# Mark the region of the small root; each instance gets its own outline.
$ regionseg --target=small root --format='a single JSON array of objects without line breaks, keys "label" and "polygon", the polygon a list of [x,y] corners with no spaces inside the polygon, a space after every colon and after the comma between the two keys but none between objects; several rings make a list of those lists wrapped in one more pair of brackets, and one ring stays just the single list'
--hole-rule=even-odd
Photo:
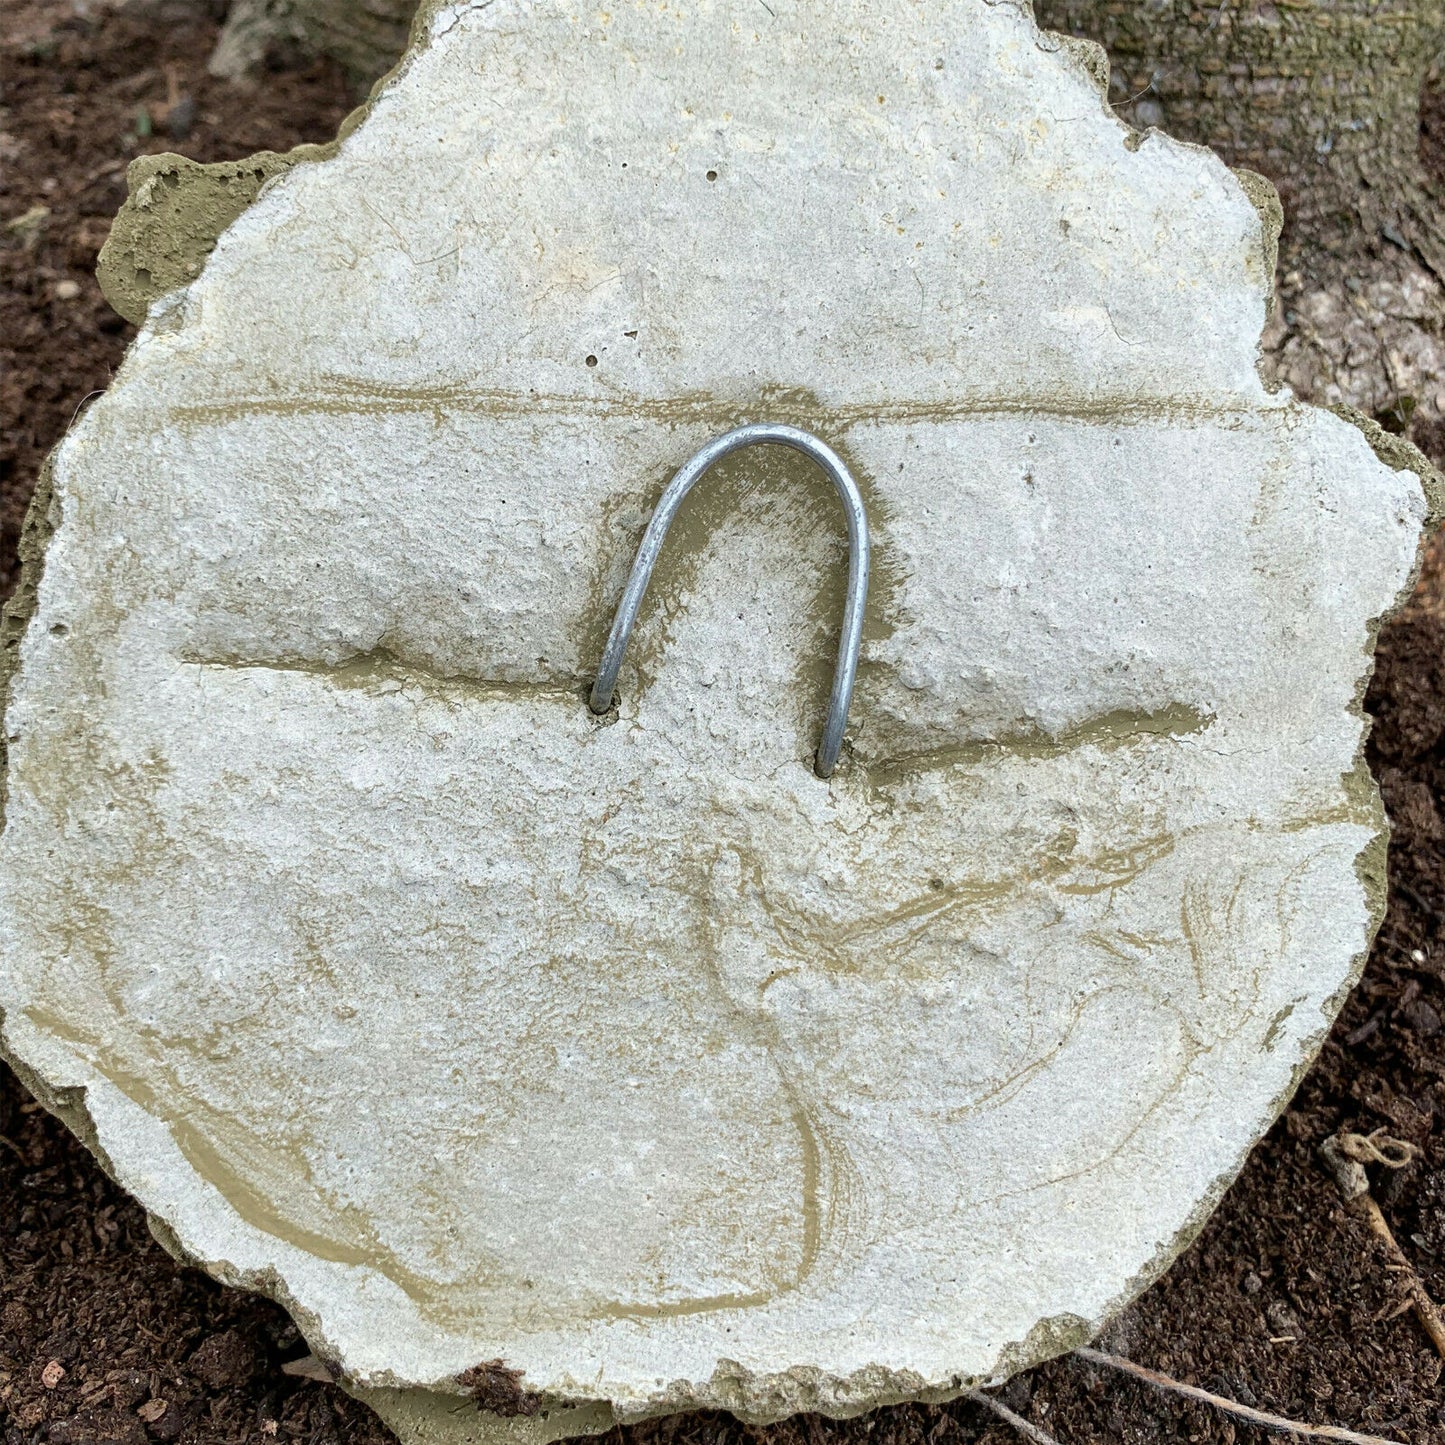
[{"label": "small root", "polygon": [[1403,1443],[1338,1427],[1309,1425],[1245,1406],[1197,1387],[1186,1385],[1167,1376],[1129,1360],[1086,1347],[1079,1347],[1072,1354],[1090,1363],[1105,1366],[1132,1376],[1164,1392],[1173,1393],[1214,1408],[1235,1418],[1271,1431],[1294,1434],[1301,1437],[1341,1442],[1345,1445],[1401,1445]]},{"label": "small root", "polygon": [[1322,1142],[1317,1153],[1334,1179],[1347,1207],[1361,1218],[1384,1245],[1388,1256],[1387,1271],[1403,1278],[1407,1301],[1441,1359],[1445,1361],[1445,1321],[1418,1273],[1400,1247],[1370,1189],[1363,1163],[1373,1162],[1390,1169],[1403,1169],[1420,1153],[1417,1147],[1405,1141],[1391,1138],[1379,1129],[1367,1136],[1345,1131]]},{"label": "small root", "polygon": [[1060,1445],[1055,1438],[1011,1409],[998,1399],[974,1388],[965,1393],[966,1399],[987,1409],[1006,1422],[1033,1445]]}]

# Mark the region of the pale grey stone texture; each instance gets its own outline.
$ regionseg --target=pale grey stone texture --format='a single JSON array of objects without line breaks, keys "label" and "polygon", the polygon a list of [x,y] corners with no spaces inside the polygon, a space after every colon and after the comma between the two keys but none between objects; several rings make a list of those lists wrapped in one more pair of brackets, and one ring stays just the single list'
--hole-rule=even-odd
[{"label": "pale grey stone texture", "polygon": [[[1047,1355],[1099,1323],[1162,1265],[1273,1117],[1328,1024],[1374,925],[1357,862],[1384,824],[1359,754],[1371,628],[1409,579],[1425,509],[1419,477],[1383,464],[1354,426],[1263,388],[1254,365],[1270,284],[1261,214],[1216,157],[1113,120],[1083,62],[1006,3],[579,5],[504,1],[446,11],[335,158],[286,173],[230,228],[197,281],[157,305],[117,379],[56,456],[59,526],[9,702],[9,815],[0,855],[0,991],[8,1050],[55,1090],[80,1088],[104,1157],[191,1259],[280,1296],[358,1390],[436,1387],[498,1356],[580,1428],[699,1403],[758,1418],[946,1392]],[[593,719],[582,698],[640,529],[668,473],[707,437],[740,420],[797,421],[840,448],[868,491],[878,559],[848,755],[830,784],[810,771],[838,626],[844,532],[830,491],[801,459],[746,453],[706,482],[655,579],[612,720]],[[397,1393],[376,1396],[420,1440],[444,1406]]]}]

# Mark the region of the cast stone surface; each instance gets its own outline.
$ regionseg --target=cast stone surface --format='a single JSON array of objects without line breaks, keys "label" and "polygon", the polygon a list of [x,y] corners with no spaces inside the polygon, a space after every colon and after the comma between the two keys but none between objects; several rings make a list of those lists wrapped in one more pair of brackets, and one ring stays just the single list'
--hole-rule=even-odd
[{"label": "cast stone surface", "polygon": [[[337,155],[281,175],[231,227],[197,280],[156,304],[121,373],[54,458],[54,534],[8,701],[8,810],[0,858],[0,995],[7,1051],[52,1100],[84,1109],[96,1148],[189,1259],[280,1296],[353,1385],[395,1402],[499,1357],[577,1429],[699,1402],[763,1419],[807,1407],[842,1413],[1002,1374],[1079,1340],[1165,1264],[1269,1123],[1326,1029],[1374,925],[1362,858],[1384,826],[1359,750],[1372,625],[1409,579],[1425,509],[1419,477],[1381,462],[1355,426],[1263,389],[1253,362],[1268,299],[1271,236],[1242,184],[1212,155],[1114,120],[1084,59],[1007,3],[495,3],[444,9]],[[867,491],[877,564],[847,753],[829,784],[810,771],[840,619],[844,535],[835,497],[805,459],[758,449],[730,459],[687,503],[644,607],[613,718],[593,718],[583,701],[641,526],[669,473],[710,435],[749,419],[805,425],[841,451]]]}]

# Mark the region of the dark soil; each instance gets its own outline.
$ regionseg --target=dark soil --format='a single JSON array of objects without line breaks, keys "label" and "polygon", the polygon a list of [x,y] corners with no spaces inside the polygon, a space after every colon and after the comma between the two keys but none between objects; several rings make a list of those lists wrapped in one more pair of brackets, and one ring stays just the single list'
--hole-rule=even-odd
[{"label": "dark soil", "polygon": [[[1316,1144],[1343,1124],[1365,1133],[1380,1127],[1421,1147],[1418,1161],[1374,1186],[1399,1241],[1438,1300],[1445,1297],[1445,546],[1438,548],[1414,603],[1384,631],[1369,706],[1377,719],[1369,754],[1393,820],[1389,912],[1363,978],[1291,1107],[1262,1143],[1192,1249],[1106,1333],[1105,1347],[1227,1396],[1304,1421],[1340,1424],[1422,1445],[1445,1445],[1441,1365],[1409,1311],[1400,1313],[1401,1284],[1361,1222],[1346,1211],[1313,1157]],[[40,463],[86,397],[107,384],[133,331],[102,300],[91,272],[110,217],[124,197],[124,162],[145,150],[176,149],[205,161],[330,137],[355,98],[335,68],[276,75],[250,93],[205,77],[214,24],[151,20],[58,0],[8,0],[3,22],[4,86],[0,126],[0,346],[5,347],[3,472],[0,476],[0,591],[13,586],[15,537]],[[382,1445],[389,1432],[337,1388],[284,1375],[279,1366],[306,1349],[281,1309],[176,1265],[150,1238],[142,1211],[105,1177],[91,1158],[0,1066],[0,1413],[6,1445],[142,1445],[149,1441]],[[1066,1445],[1162,1441],[1229,1442],[1263,1438],[1257,1430],[1066,1358],[1013,1380],[1004,1399]],[[896,1408],[848,1423],[806,1417],[760,1431],[719,1415],[691,1415],[627,1431],[636,1445],[844,1445],[921,1445],[954,1440],[1013,1445],[1019,1437],[969,1403]],[[163,134],[171,104],[190,95],[196,115],[186,135]],[[1427,143],[1445,147],[1445,119],[1435,106]],[[1419,437],[1444,461],[1445,436]],[[47,215],[12,226],[39,205]]]}]

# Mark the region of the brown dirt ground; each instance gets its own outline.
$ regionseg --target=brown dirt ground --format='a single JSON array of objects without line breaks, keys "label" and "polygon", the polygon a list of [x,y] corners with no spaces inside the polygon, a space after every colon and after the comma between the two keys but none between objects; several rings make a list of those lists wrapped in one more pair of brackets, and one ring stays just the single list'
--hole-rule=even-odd
[{"label": "brown dirt ground", "polygon": [[[1410,1313],[1399,1313],[1400,1284],[1362,1224],[1345,1210],[1313,1158],[1316,1144],[1339,1126],[1387,1130],[1423,1149],[1414,1165],[1375,1184],[1396,1235],[1437,1299],[1445,1298],[1445,546],[1439,547],[1413,604],[1385,630],[1368,705],[1377,718],[1369,755],[1393,820],[1389,911],[1365,974],[1294,1102],[1261,1144],[1192,1249],[1106,1333],[1105,1346],[1191,1382],[1303,1421],[1341,1424],[1425,1445],[1445,1445],[1440,1365]],[[106,385],[134,331],[108,310],[92,277],[95,255],[124,193],[124,163],[138,152],[171,148],[207,161],[329,137],[355,98],[333,67],[275,75],[257,91],[241,91],[204,75],[214,24],[129,16],[80,0],[8,0],[0,36],[5,62],[0,115],[0,337],[5,435],[0,475],[0,592],[13,586],[17,532],[39,464],[85,398]],[[306,1352],[296,1330],[278,1307],[178,1266],[151,1240],[142,1211],[105,1177],[88,1154],[0,1067],[0,1411],[5,1445],[137,1445],[155,1441],[382,1445],[389,1432],[337,1388],[282,1375],[279,1365]],[[1229,1442],[1263,1438],[1252,1428],[1065,1358],[1012,1381],[1003,1398],[1066,1445],[1162,1441]],[[962,1401],[946,1407],[900,1407],[847,1423],[808,1416],[762,1431],[717,1414],[682,1416],[628,1431],[632,1445],[917,1445],[956,1441],[1014,1445],[1017,1435]],[[192,96],[197,117],[184,137],[163,135],[170,94]],[[1445,145],[1445,111],[1437,104],[1428,122],[1437,165]],[[9,225],[39,205],[48,209],[39,224]],[[1445,436],[1418,438],[1444,461]]]}]

